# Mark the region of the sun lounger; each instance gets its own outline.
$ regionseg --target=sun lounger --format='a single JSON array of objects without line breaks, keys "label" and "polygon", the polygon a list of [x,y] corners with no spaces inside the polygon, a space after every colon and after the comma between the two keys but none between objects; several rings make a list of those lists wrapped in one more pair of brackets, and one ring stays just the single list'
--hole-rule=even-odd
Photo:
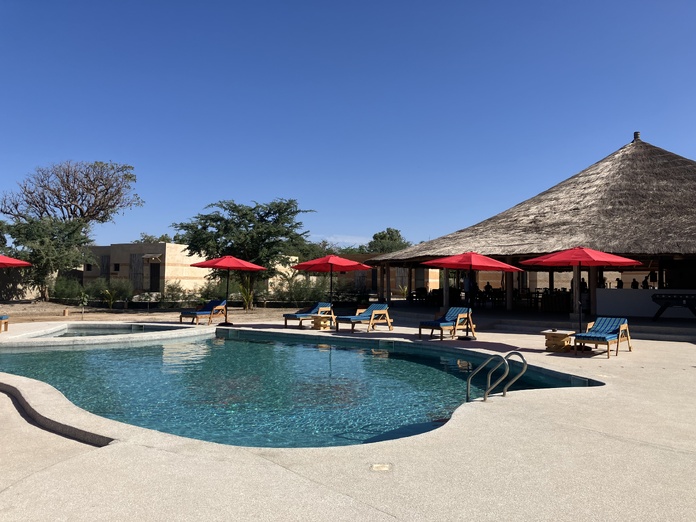
[{"label": "sun lounger", "polygon": [[304,320],[313,321],[313,316],[320,315],[333,315],[331,303],[325,302],[316,302],[313,306],[302,309],[294,313],[283,314],[285,325],[284,325],[286,329],[288,325],[288,320],[299,320],[299,327],[302,327],[302,323]]},{"label": "sun lounger", "polygon": [[607,358],[610,357],[611,344],[616,342],[616,354],[618,357],[619,345],[622,339],[626,340],[629,351],[632,351],[628,326],[628,320],[624,318],[600,317],[594,322],[588,323],[586,332],[575,334],[574,345],[574,352],[577,356],[578,349],[578,345],[583,346],[587,344],[594,344],[595,349],[601,344],[607,346]]},{"label": "sun lounger", "polygon": [[351,332],[353,332],[357,324],[368,323],[367,331],[374,330],[377,324],[386,324],[390,331],[393,330],[392,321],[389,316],[387,304],[373,304],[365,309],[358,309],[355,316],[338,316],[335,321],[336,325],[336,331],[339,331],[339,323],[346,323],[351,324]]},{"label": "sun lounger", "polygon": [[472,321],[471,314],[471,309],[466,307],[451,307],[441,316],[429,321],[421,321],[419,325],[419,339],[422,339],[422,329],[430,328],[430,336],[432,337],[434,330],[440,330],[440,340],[443,340],[445,331],[448,331],[452,338],[456,338],[458,328],[461,331],[467,329],[471,332],[471,337],[475,339],[475,326]]},{"label": "sun lounger", "polygon": [[0,315],[0,332],[4,331],[8,331],[9,320],[9,316],[7,315]]},{"label": "sun lounger", "polygon": [[226,300],[211,300],[201,308],[194,311],[185,311],[180,313],[180,324],[184,318],[191,318],[191,323],[198,325],[201,319],[207,318],[207,323],[208,325],[212,324],[213,318],[217,316],[225,316],[226,308]]}]

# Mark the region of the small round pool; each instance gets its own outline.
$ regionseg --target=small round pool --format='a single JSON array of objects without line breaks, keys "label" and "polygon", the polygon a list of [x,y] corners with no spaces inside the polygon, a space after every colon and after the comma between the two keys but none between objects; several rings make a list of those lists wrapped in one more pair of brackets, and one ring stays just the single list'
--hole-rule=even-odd
[{"label": "small round pool", "polygon": [[188,328],[188,326],[157,325],[141,323],[89,323],[85,324],[77,323],[64,323],[34,337],[58,337],[62,338],[69,337],[94,337],[118,335],[126,335],[159,332],[170,332],[174,330],[182,330]]},{"label": "small round pool", "polygon": [[[423,433],[442,425],[466,399],[466,380],[472,363],[456,356],[353,348],[323,344],[208,339],[166,343],[147,347],[7,353],[0,352],[0,371],[21,375],[47,382],[58,389],[72,402],[88,411],[113,420],[192,438],[233,445],[264,447],[323,447],[366,443]],[[521,381],[518,387],[549,387],[552,383]],[[473,389],[474,397],[483,393],[478,389]]]}]

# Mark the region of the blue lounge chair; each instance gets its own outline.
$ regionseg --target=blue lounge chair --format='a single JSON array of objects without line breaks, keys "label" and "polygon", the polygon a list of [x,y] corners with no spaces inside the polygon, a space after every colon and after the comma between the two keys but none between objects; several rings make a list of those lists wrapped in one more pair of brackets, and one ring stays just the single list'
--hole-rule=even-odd
[{"label": "blue lounge chair", "polygon": [[374,330],[376,324],[387,324],[390,331],[393,330],[392,321],[389,316],[387,304],[371,304],[367,309],[358,309],[355,316],[340,316],[336,317],[336,331],[339,331],[339,323],[347,323],[351,324],[351,332],[353,332],[356,324],[368,323],[367,331]]},{"label": "blue lounge chair", "polygon": [[225,316],[226,310],[226,300],[211,300],[202,307],[194,311],[185,311],[180,313],[180,324],[184,318],[191,318],[191,323],[198,325],[201,318],[207,318],[208,320],[207,324],[209,325],[212,323],[213,317],[220,316]]},{"label": "blue lounge chair", "polygon": [[632,351],[628,326],[628,320],[624,318],[602,317],[598,317],[595,322],[588,323],[586,332],[575,334],[574,345],[574,353],[577,355],[579,345],[584,347],[585,344],[594,344],[596,350],[599,344],[607,345],[607,358],[610,357],[611,344],[616,342],[616,355],[618,356],[619,345],[622,339],[626,340],[628,345],[629,351]]},{"label": "blue lounge chair", "polygon": [[305,320],[313,321],[313,316],[320,315],[329,315],[333,316],[332,307],[331,303],[325,302],[316,302],[313,306],[302,309],[294,313],[283,314],[286,329],[288,325],[288,320],[299,320],[299,327],[302,327],[302,322]]},{"label": "blue lounge chair", "polygon": [[421,321],[419,325],[419,339],[422,339],[422,328],[431,328],[430,334],[431,338],[435,329],[440,329],[440,340],[443,340],[445,330],[448,330],[452,338],[456,338],[457,329],[463,330],[465,328],[471,331],[471,337],[475,340],[475,326],[472,321],[471,314],[471,309],[466,307],[451,307],[441,316],[433,320],[425,321]]},{"label": "blue lounge chair", "polygon": [[0,332],[4,331],[8,331],[9,320],[9,316],[7,315],[0,315]]}]

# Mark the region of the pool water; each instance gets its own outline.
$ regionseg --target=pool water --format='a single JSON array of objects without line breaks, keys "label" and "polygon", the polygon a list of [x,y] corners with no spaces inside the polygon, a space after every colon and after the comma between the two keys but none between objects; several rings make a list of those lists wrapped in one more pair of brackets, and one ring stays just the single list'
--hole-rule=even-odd
[{"label": "pool water", "polygon": [[[78,406],[103,417],[182,436],[226,444],[261,447],[321,447],[358,444],[412,435],[440,426],[465,399],[469,363],[455,357],[404,355],[377,350],[355,349],[326,345],[296,344],[209,339],[165,344],[151,347],[0,354],[0,371],[31,377],[51,384]],[[473,397],[483,395],[480,389],[473,389]]]}]

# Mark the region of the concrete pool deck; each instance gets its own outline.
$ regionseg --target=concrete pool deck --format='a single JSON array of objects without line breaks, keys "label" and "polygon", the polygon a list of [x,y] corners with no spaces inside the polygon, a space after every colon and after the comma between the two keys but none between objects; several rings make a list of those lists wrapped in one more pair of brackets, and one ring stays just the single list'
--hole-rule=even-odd
[{"label": "concrete pool deck", "polygon": [[[500,354],[519,348],[533,365],[602,381],[606,386],[517,391],[462,405],[442,428],[413,437],[359,446],[301,449],[242,448],[196,441],[124,425],[93,416],[68,403],[51,386],[2,373],[0,382],[39,414],[117,440],[103,447],[94,447],[47,432],[28,421],[7,394],[0,394],[0,519],[5,520],[439,520],[695,520],[696,511],[696,347],[693,343],[634,339],[632,354],[623,345],[618,357],[561,355],[544,351],[544,338],[538,334],[487,332],[479,329],[477,341],[443,341],[448,345]],[[392,333],[383,328],[368,334],[358,326],[355,337],[417,340],[417,328],[399,325]],[[242,326],[291,333],[300,330],[266,322]],[[300,332],[329,340],[337,333],[304,329]],[[424,346],[441,344],[436,340],[422,342]]]}]

